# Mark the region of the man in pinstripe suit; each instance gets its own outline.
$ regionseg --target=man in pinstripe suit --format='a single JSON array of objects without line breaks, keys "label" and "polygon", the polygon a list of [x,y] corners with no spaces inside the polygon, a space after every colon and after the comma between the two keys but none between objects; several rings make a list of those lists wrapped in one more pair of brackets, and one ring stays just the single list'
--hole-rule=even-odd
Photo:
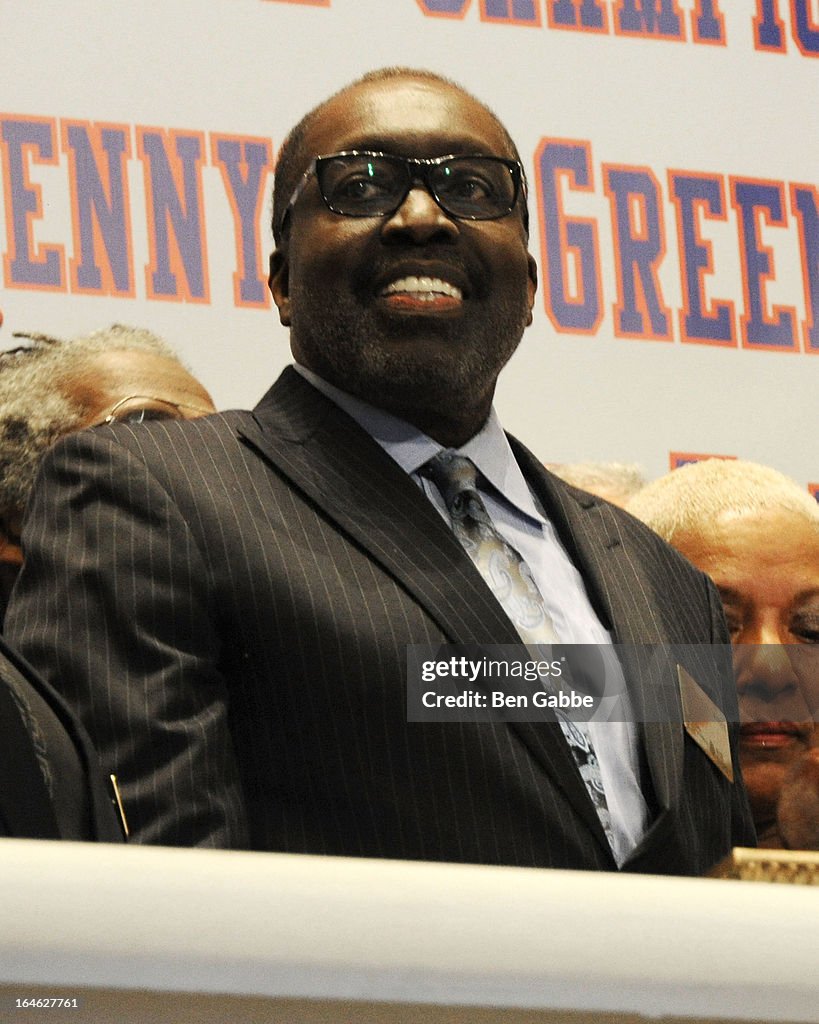
[{"label": "man in pinstripe suit", "polygon": [[[331,854],[697,874],[753,835],[743,788],[727,779],[678,724],[619,723],[594,735],[613,824],[608,838],[561,732],[550,723],[407,723],[404,707],[408,643],[517,643],[519,633],[451,530],[443,498],[423,468],[441,448],[455,449],[475,462],[486,507],[500,532],[526,559],[560,639],[569,643],[728,643],[718,601],[706,579],[647,530],[619,510],[557,481],[499,427],[491,406],[496,379],[530,321],[536,286],[517,151],[501,123],[477,100],[435,75],[396,69],[364,77],[307,115],[283,145],[277,171],[270,285],[282,322],[290,327],[294,361],[255,409],[187,422],[105,428],[68,439],[46,462],[25,530],[26,565],[8,615],[8,632],[78,706],[107,766],[115,766],[136,840]],[[704,663],[698,683],[736,719],[731,678]],[[655,683],[636,663],[623,666],[635,715],[651,704]]]}]

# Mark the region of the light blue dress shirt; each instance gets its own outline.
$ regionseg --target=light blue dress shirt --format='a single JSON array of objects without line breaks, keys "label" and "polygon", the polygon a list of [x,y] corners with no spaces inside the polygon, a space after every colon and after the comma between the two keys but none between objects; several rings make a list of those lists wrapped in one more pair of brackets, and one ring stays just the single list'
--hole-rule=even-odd
[{"label": "light blue dress shirt", "polygon": [[[559,539],[551,522],[540,512],[493,409],[483,429],[457,451],[472,460],[490,488],[479,486],[484,503],[498,530],[528,563],[561,643],[611,645],[613,639],[600,622],[590,602],[582,578]],[[611,818],[614,858],[620,866],[646,833],[650,815],[639,785],[639,738],[635,722],[631,721],[590,721],[589,729],[600,766]],[[409,474],[449,524],[450,520],[443,498],[434,483],[418,472],[443,447],[408,423],[334,387],[298,363],[295,370],[348,414]],[[623,717],[629,719],[627,697]],[[615,687],[625,692],[624,684]]]}]

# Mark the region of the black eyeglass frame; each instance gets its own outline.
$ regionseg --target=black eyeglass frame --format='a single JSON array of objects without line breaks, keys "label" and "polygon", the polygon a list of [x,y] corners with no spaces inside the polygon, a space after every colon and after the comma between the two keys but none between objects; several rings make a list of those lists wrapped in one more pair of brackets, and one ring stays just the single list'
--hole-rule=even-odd
[{"label": "black eyeglass frame", "polygon": [[[292,210],[312,176],[316,177],[320,195],[327,208],[338,215],[358,218],[391,216],[401,207],[415,182],[421,181],[438,206],[449,216],[457,220],[482,221],[498,220],[510,215],[514,210],[521,195],[527,200],[527,185],[524,169],[519,161],[487,154],[449,154],[434,158],[412,158],[376,151],[350,150],[314,157],[294,189],[280,220],[280,231],[284,232],[286,224]],[[344,157],[366,157],[383,158],[395,164],[403,165],[407,173],[406,187],[394,207],[378,212],[349,213],[333,206],[324,191],[321,175],[321,167],[329,161]],[[467,215],[455,213],[448,209],[445,201],[438,196],[429,179],[432,170],[448,162],[475,159],[484,160],[504,165],[510,171],[513,187],[513,195],[508,207],[501,212],[487,216]]]}]

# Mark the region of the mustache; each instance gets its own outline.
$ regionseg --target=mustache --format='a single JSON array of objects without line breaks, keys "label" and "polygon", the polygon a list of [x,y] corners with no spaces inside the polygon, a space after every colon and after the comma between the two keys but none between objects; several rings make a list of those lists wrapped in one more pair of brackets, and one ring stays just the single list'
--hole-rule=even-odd
[{"label": "mustache", "polygon": [[383,246],[367,254],[353,276],[354,288],[371,290],[373,282],[387,281],[397,276],[407,276],[413,274],[420,276],[438,276],[450,279],[459,284],[465,282],[474,290],[486,277],[478,261],[467,256],[450,245],[431,244],[427,246],[395,246],[386,251]]}]

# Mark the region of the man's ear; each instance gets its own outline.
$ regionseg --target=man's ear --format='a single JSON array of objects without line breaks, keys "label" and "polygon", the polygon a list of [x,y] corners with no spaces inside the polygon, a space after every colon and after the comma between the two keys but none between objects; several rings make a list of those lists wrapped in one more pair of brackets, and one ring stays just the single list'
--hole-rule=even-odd
[{"label": "man's ear", "polygon": [[527,254],[528,264],[528,283],[527,287],[528,295],[528,304],[529,308],[527,320],[527,326],[531,325],[533,318],[533,309],[538,283],[538,274],[537,265],[531,254]]},{"label": "man's ear", "polygon": [[268,286],[274,301],[278,308],[281,325],[290,327],[289,278],[289,265],[286,255],[281,249],[277,248],[271,254],[269,262],[269,269]]}]

